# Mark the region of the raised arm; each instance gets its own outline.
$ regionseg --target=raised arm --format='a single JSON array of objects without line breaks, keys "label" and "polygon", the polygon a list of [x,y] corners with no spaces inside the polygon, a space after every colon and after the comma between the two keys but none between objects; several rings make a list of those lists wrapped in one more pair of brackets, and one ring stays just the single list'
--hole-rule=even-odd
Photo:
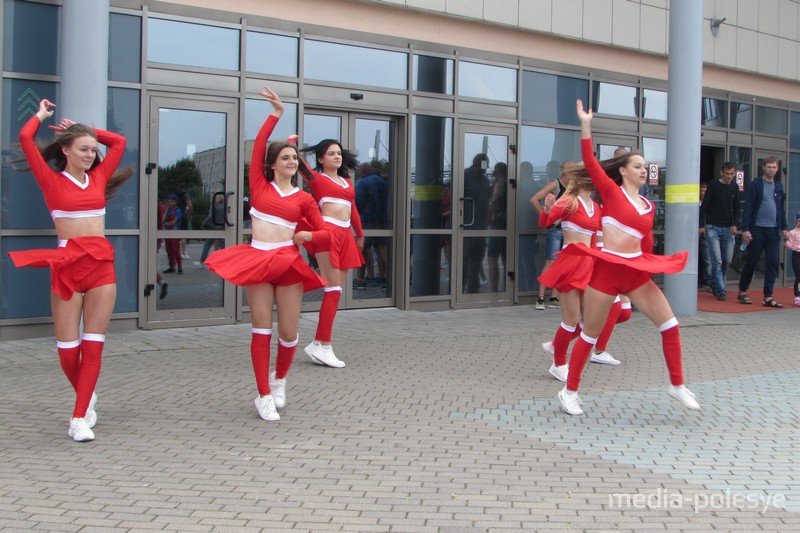
[{"label": "raised arm", "polygon": [[39,104],[39,108],[35,115],[30,118],[20,131],[19,137],[23,152],[30,168],[35,177],[39,182],[46,177],[51,169],[43,157],[34,139],[42,122],[53,115],[55,105],[46,99],[42,99]]},{"label": "raised arm", "polygon": [[254,142],[249,171],[249,181],[251,190],[263,188],[266,185],[264,164],[266,155],[267,142],[284,111],[284,106],[278,95],[267,86],[258,92],[273,106],[273,112],[269,115],[259,131]]},{"label": "raised arm", "polygon": [[591,131],[591,123],[593,116],[591,109],[588,112],[583,109],[583,102],[579,98],[576,103],[576,110],[581,126],[581,149],[582,159],[587,172],[599,194],[605,199],[617,185],[606,174],[595,157]]}]

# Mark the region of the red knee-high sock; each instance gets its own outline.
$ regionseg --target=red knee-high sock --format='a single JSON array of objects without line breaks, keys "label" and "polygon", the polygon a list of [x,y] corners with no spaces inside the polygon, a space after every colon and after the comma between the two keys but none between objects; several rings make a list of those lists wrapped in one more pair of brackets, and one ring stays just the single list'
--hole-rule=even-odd
[{"label": "red knee-high sock", "polygon": [[342,290],[340,286],[332,286],[330,287],[325,287],[323,299],[319,315],[319,319],[315,339],[319,341],[329,343],[331,342],[333,325],[337,310]]},{"label": "red knee-high sock", "polygon": [[664,355],[670,378],[670,381],[673,386],[683,385],[684,381],[682,366],[682,351],[679,327],[677,319],[672,318],[659,327],[662,337],[662,343]]},{"label": "red knee-high sock", "polygon": [[251,328],[251,358],[255,375],[257,389],[260,396],[270,395],[269,378],[270,346],[272,330],[263,328]]},{"label": "red knee-high sock", "polygon": [[621,310],[620,314],[617,320],[617,324],[627,322],[632,316],[632,310],[630,302],[622,303]]},{"label": "red knee-high sock", "polygon": [[299,335],[294,341],[285,341],[279,337],[278,342],[278,350],[276,364],[276,378],[281,380],[285,378],[293,361],[294,356],[296,352],[299,339]]},{"label": "red knee-high sock", "polygon": [[571,339],[569,340],[573,340],[579,337],[582,331],[582,324],[580,321],[579,323],[576,327],[574,332],[572,332]]},{"label": "red knee-high sock", "polygon": [[567,355],[569,344],[573,337],[573,334],[577,326],[570,326],[562,322],[557,330],[553,340],[554,358],[554,364],[557,366],[562,366],[567,364]]},{"label": "red knee-high sock", "polygon": [[588,337],[585,333],[581,333],[579,338],[573,347],[571,355],[569,359],[569,368],[566,388],[570,391],[576,392],[579,387],[582,372],[589,358],[592,348],[596,342],[597,338]]},{"label": "red knee-high sock", "polygon": [[73,415],[74,418],[84,418],[98,379],[101,368],[102,353],[106,336],[102,334],[84,333],[82,339],[80,348],[81,352],[81,358],[77,381],[76,394],[76,400]]},{"label": "red knee-high sock", "polygon": [[612,334],[622,309],[622,305],[621,302],[615,302],[612,306],[610,310],[605,323],[603,329],[598,337],[595,347],[595,352],[603,352],[606,350],[608,342]]},{"label": "red knee-high sock", "polygon": [[80,340],[65,342],[57,341],[56,345],[59,356],[60,364],[63,371],[73,388],[77,391],[78,383],[78,378],[80,366],[80,348],[81,344]]}]

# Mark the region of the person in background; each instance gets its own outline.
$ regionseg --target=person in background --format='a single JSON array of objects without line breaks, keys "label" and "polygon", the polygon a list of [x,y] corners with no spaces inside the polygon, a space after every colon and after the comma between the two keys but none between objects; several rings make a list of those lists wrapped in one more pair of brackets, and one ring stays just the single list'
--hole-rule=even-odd
[{"label": "person in background", "polygon": [[[16,266],[49,267],[51,271],[51,300],[57,349],[61,367],[76,392],[76,396],[67,434],[76,442],[92,441],[95,437],[93,429],[97,421],[95,388],[98,380],[106,335],[116,299],[116,282],[113,247],[106,238],[104,225],[107,202],[133,173],[130,169],[116,172],[126,146],[126,138],[111,132],[92,128],[65,118],[56,126],[49,126],[58,133],[56,139],[40,149],[34,139],[41,124],[53,115],[55,104],[43,98],[35,115],[29,119],[20,132],[20,142],[29,167],[42,190],[58,236],[58,248],[54,250],[31,250],[8,253]],[[98,152],[98,142],[107,145],[108,151],[102,162]],[[47,164],[53,160],[56,172]]]},{"label": "person in background", "polygon": [[[180,228],[182,213],[178,205],[178,196],[171,194],[166,197],[166,210],[163,217],[162,223],[164,230],[176,230]],[[180,243],[181,239],[175,238],[166,238],[164,242],[168,258],[168,267],[163,273],[175,273],[177,267],[177,274],[183,275],[182,262],[182,256],[180,250]]]},{"label": "person in background", "polygon": [[736,169],[732,163],[727,162],[722,165],[719,178],[708,183],[704,195],[701,183],[700,232],[707,246],[707,256],[710,264],[709,285],[716,298],[721,301],[725,301],[727,290],[726,277],[734,252],[734,244],[740,209],[740,192],[735,179]]},{"label": "person in background", "polygon": [[800,307],[800,210],[795,215],[794,219],[795,227],[788,232],[788,237],[785,245],[791,252],[791,263],[795,278],[793,286],[794,301],[793,304],[796,307]]}]

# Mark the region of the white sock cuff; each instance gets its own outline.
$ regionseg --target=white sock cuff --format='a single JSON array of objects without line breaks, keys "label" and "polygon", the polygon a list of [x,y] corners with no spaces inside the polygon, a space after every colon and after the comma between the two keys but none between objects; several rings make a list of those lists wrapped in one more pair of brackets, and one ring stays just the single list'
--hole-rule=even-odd
[{"label": "white sock cuff", "polygon": [[285,341],[279,337],[278,341],[280,345],[289,348],[295,347],[298,344],[299,340],[299,335],[292,341]]},{"label": "white sock cuff", "polygon": [[83,333],[82,338],[83,342],[84,341],[105,342],[106,338],[105,334],[87,333]]},{"label": "white sock cuff", "polygon": [[674,327],[679,325],[678,320],[674,317],[671,318],[659,326],[659,332],[663,332]]},{"label": "white sock cuff", "polygon": [[623,302],[621,305],[622,309],[632,309],[632,305],[631,302]]},{"label": "white sock cuff", "polygon": [[581,331],[580,335],[581,339],[590,344],[593,346],[597,343],[597,338],[590,337],[586,335],[584,331]]},{"label": "white sock cuff", "polygon": [[574,333],[577,327],[578,326],[570,326],[566,324],[563,322],[561,322],[560,327],[565,330],[571,333]]},{"label": "white sock cuff", "polygon": [[618,294],[615,298],[613,303],[621,302],[621,298]]},{"label": "white sock cuff", "polygon": [[342,290],[341,286],[330,286],[324,288],[324,292],[342,292]]},{"label": "white sock cuff", "polygon": [[81,342],[80,339],[76,339],[78,340],[70,341],[56,341],[56,347],[65,349],[79,347]]},{"label": "white sock cuff", "polygon": [[269,336],[272,335],[272,329],[264,328],[251,328],[251,332],[252,334],[265,335]]}]

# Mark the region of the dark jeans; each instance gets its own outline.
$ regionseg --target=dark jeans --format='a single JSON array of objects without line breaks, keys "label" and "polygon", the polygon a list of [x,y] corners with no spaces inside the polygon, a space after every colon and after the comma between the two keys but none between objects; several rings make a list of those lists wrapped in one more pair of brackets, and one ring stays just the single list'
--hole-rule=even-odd
[{"label": "dark jeans", "polygon": [[780,230],[776,227],[771,228],[755,226],[751,230],[752,239],[747,248],[746,262],[743,268],[739,284],[739,289],[742,293],[748,289],[761,254],[765,251],[765,269],[763,294],[765,298],[772,296],[775,281],[777,277],[779,264],[779,257],[782,238]]},{"label": "dark jeans", "polygon": [[795,278],[793,288],[795,297],[800,297],[800,252],[796,251],[791,252],[792,267],[794,272]]}]

